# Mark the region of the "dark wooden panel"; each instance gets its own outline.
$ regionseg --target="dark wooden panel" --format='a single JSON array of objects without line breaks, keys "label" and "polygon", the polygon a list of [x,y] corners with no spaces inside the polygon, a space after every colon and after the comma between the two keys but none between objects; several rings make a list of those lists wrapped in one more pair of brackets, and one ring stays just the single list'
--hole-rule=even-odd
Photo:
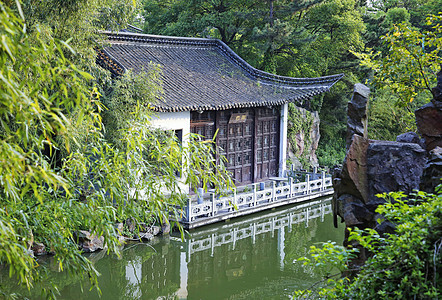
[{"label": "dark wooden panel", "polygon": [[218,111],[216,118],[216,128],[219,128],[219,132],[217,136],[217,144],[226,149],[223,153],[227,157],[229,162],[227,168],[232,174],[235,184],[239,185],[244,184],[251,183],[253,179],[252,169],[253,159],[253,151],[254,115],[253,109],[231,109],[233,110]]},{"label": "dark wooden panel", "polygon": [[[227,168],[232,174],[235,184],[239,185],[253,182],[257,182],[265,180],[272,176],[277,176],[279,156],[279,112],[277,109],[263,108],[252,108],[250,109],[236,109],[213,112],[205,112],[201,113],[195,112],[191,112],[191,132],[200,134],[208,139],[212,138],[217,128],[218,130],[216,141],[221,148],[220,154],[224,155],[227,159]],[[217,160],[219,163],[219,156]]]},{"label": "dark wooden panel", "polygon": [[254,181],[257,182],[265,180],[273,176],[277,176],[278,171],[279,151],[279,111],[274,108],[256,108],[255,115],[255,135],[254,150],[255,148],[254,157]]}]

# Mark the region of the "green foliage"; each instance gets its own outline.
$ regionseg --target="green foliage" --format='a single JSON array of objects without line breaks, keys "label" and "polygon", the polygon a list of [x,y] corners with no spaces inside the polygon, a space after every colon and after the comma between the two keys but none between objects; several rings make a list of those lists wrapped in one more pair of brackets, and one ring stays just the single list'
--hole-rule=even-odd
[{"label": "green foliage", "polygon": [[[52,233],[47,246],[56,252],[56,258],[59,268],[74,272],[83,271],[89,275],[92,283],[96,282],[96,273],[92,265],[82,257],[73,242],[72,233],[62,212],[71,203],[48,201],[56,191],[67,194],[69,190],[68,180],[51,167],[42,151],[43,147],[49,147],[53,152],[56,145],[52,136],[55,132],[59,134],[70,135],[69,127],[77,125],[68,123],[64,111],[80,111],[78,123],[96,117],[92,110],[96,107],[82,83],[85,78],[90,79],[90,75],[79,70],[64,57],[63,51],[70,48],[65,43],[52,40],[46,42],[40,39],[38,34],[34,36],[37,44],[26,35],[26,28],[21,17],[17,16],[0,2],[1,41],[0,56],[0,78],[2,82],[0,92],[1,105],[0,118],[0,134],[1,138],[0,155],[1,159],[0,170],[0,195],[1,199],[0,222],[3,233],[0,237],[1,246],[0,261],[9,267],[10,276],[17,276],[19,282],[30,288],[44,270],[37,268],[37,263],[29,254],[27,250],[32,243],[34,225],[37,231]],[[93,211],[93,222],[101,223],[99,211]],[[85,208],[85,216],[94,207]],[[107,227],[104,223],[101,230]]]},{"label": "green foliage", "polygon": [[347,129],[346,124],[347,119],[346,108],[348,102],[351,97],[352,88],[351,88],[357,79],[347,76],[337,83],[331,91],[325,95],[320,114],[320,131],[321,137],[317,151],[318,162],[322,166],[332,167],[342,163],[345,156],[346,143],[345,138]]},{"label": "green foliage", "polygon": [[[310,149],[312,141],[311,138],[310,133],[312,129],[313,122],[313,118],[312,114],[308,111],[297,107],[293,104],[289,102],[288,126],[288,130],[287,134],[290,145],[295,155],[303,165],[303,168],[309,168],[310,165],[308,157],[309,154],[308,151]],[[297,137],[298,135],[304,141],[303,150],[298,146]]]},{"label": "green foliage", "polygon": [[82,69],[89,71],[96,68],[94,63],[96,54],[93,48],[95,46],[105,38],[99,34],[99,30],[117,30],[121,28],[125,28],[130,21],[134,19],[139,5],[138,0],[71,0],[67,1],[61,0],[47,0],[43,1],[23,0],[21,8],[26,19],[28,33],[33,37],[34,32],[44,32],[44,39],[49,39],[53,38],[65,41],[70,40],[70,46],[75,50],[75,54],[71,53],[67,53],[69,59]]},{"label": "green foliage", "polygon": [[60,186],[66,187],[66,183],[49,165],[45,160],[41,152],[43,146],[53,147],[52,134],[57,133],[69,136],[68,123],[63,111],[76,109],[83,111],[78,120],[79,125],[83,116],[95,107],[82,83],[85,78],[91,79],[90,75],[79,70],[64,57],[62,49],[67,49],[64,43],[52,40],[47,44],[36,35],[38,45],[34,46],[26,34],[26,29],[22,19],[13,14],[8,8],[0,5],[2,26],[0,32],[2,40],[0,51],[0,79],[2,83],[0,91],[1,108],[0,113],[0,130],[1,138],[0,155],[3,161],[0,165],[2,196],[18,202],[29,191],[33,191],[35,197],[41,200],[37,183],[44,182],[56,190]]},{"label": "green foliage", "polygon": [[431,93],[431,87],[435,85],[436,75],[442,61],[439,55],[442,47],[442,40],[441,36],[442,30],[440,23],[442,19],[442,14],[436,16],[429,16],[426,21],[426,25],[431,27],[429,30],[418,31],[405,23],[394,25],[391,31],[381,38],[388,49],[386,53],[379,52],[375,54],[358,54],[362,59],[362,64],[373,69],[374,73],[373,83],[375,87],[379,88],[388,87],[398,98],[396,104],[402,106],[407,106],[422,92],[427,94]]},{"label": "green foliage", "polygon": [[[350,280],[329,280],[326,288],[321,289],[315,297],[322,299],[411,299],[415,298],[436,299],[441,295],[440,288],[442,281],[440,276],[442,239],[442,216],[441,212],[442,204],[442,185],[437,188],[437,194],[429,194],[422,192],[417,192],[412,198],[408,198],[400,192],[378,195],[386,200],[385,204],[378,207],[376,212],[382,215],[383,219],[379,219],[379,223],[388,221],[396,225],[395,233],[382,236],[373,229],[358,230],[358,229],[350,230],[349,240],[357,242],[371,254],[356,276]],[[326,253],[319,257],[320,264],[329,260],[339,263],[345,263],[348,255],[341,255],[341,248],[331,251],[329,245],[325,245],[318,253]],[[297,292],[295,295],[304,297],[307,293]],[[317,257],[318,249],[313,249],[313,257]],[[315,292],[309,291],[309,295],[314,295]],[[347,250],[351,253],[355,250]]]},{"label": "green foliage", "polygon": [[[94,78],[66,58],[78,55],[68,42],[58,40],[36,29],[29,36],[20,4],[16,2],[17,15],[7,6],[0,2],[0,134],[0,246],[0,268],[9,268],[9,276],[28,289],[38,287],[42,292],[42,297],[56,298],[57,284],[45,278],[50,268],[65,272],[71,276],[87,277],[93,287],[97,287],[97,272],[90,260],[84,257],[78,247],[78,230],[87,230],[96,235],[103,236],[108,252],[118,253],[119,243],[114,224],[130,217],[137,223],[156,221],[163,223],[171,214],[177,217],[181,212],[175,208],[182,203],[188,193],[180,188],[180,180],[174,173],[184,166],[191,166],[183,178],[184,184],[202,180],[206,186],[213,184],[218,188],[231,186],[231,181],[224,167],[215,166],[213,153],[216,149],[211,142],[194,142],[184,147],[170,135],[165,136],[149,129],[148,105],[158,93],[158,73],[153,70],[139,76],[129,75],[109,87],[115,92],[107,99],[114,110],[123,109],[123,104],[127,106],[125,123],[120,119],[117,148],[104,137],[101,117],[105,108],[101,102],[99,90],[106,90],[105,86],[93,87]],[[48,251],[54,255],[54,266],[39,264],[29,251],[34,241],[43,243]],[[0,295],[24,297],[17,294],[18,289],[7,290],[0,285]],[[96,82],[108,84],[107,77],[102,77]],[[61,2],[59,9],[64,10]]]},{"label": "green foliage", "polygon": [[149,69],[138,74],[131,73],[133,71],[128,71],[112,85],[109,92],[104,94],[103,102],[107,109],[103,114],[103,121],[105,128],[105,138],[115,146],[122,148],[121,141],[121,134],[131,126],[132,122],[136,116],[136,109],[141,110],[137,113],[145,114],[147,118],[151,113],[151,106],[162,93],[160,77],[161,72],[158,66],[152,64]]},{"label": "green foliage", "polygon": [[371,98],[369,103],[368,116],[368,135],[370,139],[395,141],[397,136],[403,133],[411,131],[417,131],[414,113],[414,110],[423,105],[428,99],[428,98],[422,95],[405,107],[396,106],[395,102],[397,99],[393,93],[387,88],[383,89],[377,90],[371,94]]},{"label": "green foliage", "polygon": [[319,147],[316,153],[318,158],[318,162],[320,166],[325,166],[329,168],[333,168],[335,166],[342,164],[345,157],[345,142],[342,138],[340,141],[331,142],[327,143],[324,143],[322,147]]},{"label": "green foliage", "polygon": [[304,257],[299,260],[303,261],[304,265],[314,264],[316,268],[314,269],[323,276],[328,277],[337,271],[343,272],[343,271],[347,270],[347,264],[351,259],[356,257],[356,253],[358,252],[358,249],[354,249],[348,250],[345,247],[336,245],[336,243],[331,241],[321,244],[321,248],[315,246],[311,246],[309,252],[310,258]]}]

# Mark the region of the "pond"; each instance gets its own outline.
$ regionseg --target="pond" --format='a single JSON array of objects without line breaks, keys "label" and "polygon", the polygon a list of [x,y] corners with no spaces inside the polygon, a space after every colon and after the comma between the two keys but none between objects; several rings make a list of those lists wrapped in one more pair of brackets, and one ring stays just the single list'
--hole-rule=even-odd
[{"label": "pond", "polygon": [[[89,255],[101,275],[99,279],[103,299],[286,299],[297,289],[308,288],[318,280],[312,269],[304,266],[295,260],[307,254],[309,247],[316,243],[330,240],[342,244],[344,228],[335,229],[332,224],[331,204],[329,199],[323,199],[305,204],[288,207],[250,216],[233,221],[221,223],[193,231],[182,240],[179,236],[162,237],[150,244],[131,244],[126,246],[120,259],[115,256],[108,256],[103,252]],[[88,283],[73,282],[60,287],[61,299],[98,299],[98,294],[96,290],[89,291]]]}]

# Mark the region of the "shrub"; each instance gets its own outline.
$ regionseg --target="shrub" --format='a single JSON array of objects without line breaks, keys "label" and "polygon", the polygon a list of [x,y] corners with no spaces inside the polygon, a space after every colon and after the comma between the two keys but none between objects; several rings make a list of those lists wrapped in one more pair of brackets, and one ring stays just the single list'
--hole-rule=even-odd
[{"label": "shrub", "polygon": [[[441,294],[441,287],[442,282],[440,274],[442,239],[442,185],[438,186],[435,194],[430,194],[420,191],[408,198],[401,192],[394,192],[378,196],[385,198],[387,202],[377,208],[376,212],[380,213],[385,219],[379,222],[389,221],[396,225],[395,233],[382,235],[373,229],[362,230],[358,229],[350,230],[349,240],[355,240],[372,254],[353,278],[329,279],[333,276],[325,272],[320,290],[296,291],[293,297],[300,299],[311,297],[325,299],[437,299]],[[311,258],[304,259],[306,263],[324,264],[332,262],[342,270],[347,268],[347,258],[356,251],[352,249],[346,249],[347,254],[342,254],[342,248],[335,245],[333,250],[329,244],[324,244],[322,249],[315,247],[311,249]]]}]

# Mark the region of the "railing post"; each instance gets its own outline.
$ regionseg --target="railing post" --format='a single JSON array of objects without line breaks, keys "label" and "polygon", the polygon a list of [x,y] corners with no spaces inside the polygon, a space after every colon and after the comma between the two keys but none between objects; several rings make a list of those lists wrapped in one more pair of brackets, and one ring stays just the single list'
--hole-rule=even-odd
[{"label": "railing post", "polygon": [[214,193],[211,193],[210,196],[212,207],[212,214],[210,215],[214,216],[215,214],[215,197]]},{"label": "railing post", "polygon": [[306,174],[306,194],[310,194],[310,175],[308,174]]},{"label": "railing post", "polygon": [[237,191],[235,187],[234,194],[234,206],[232,211],[236,210],[235,209],[236,206],[237,208]]},{"label": "railing post", "polygon": [[256,207],[257,199],[257,193],[256,188],[257,190],[257,185],[255,182],[253,185],[253,195],[254,199],[253,206]]},{"label": "railing post", "polygon": [[276,186],[276,182],[274,181],[272,181],[272,202],[276,201],[276,190],[275,192]]},{"label": "railing post", "polygon": [[322,171],[322,176],[321,174],[322,180],[322,190],[325,190],[326,189],[325,184],[326,180],[325,179],[325,174],[326,176],[325,171]]},{"label": "railing post", "polygon": [[191,222],[192,220],[192,215],[191,217],[192,212],[191,205],[191,200],[192,199],[188,198],[188,214],[187,218],[188,216],[188,221]]},{"label": "railing post", "polygon": [[292,196],[292,191],[293,179],[291,176],[289,179],[289,187],[290,185],[289,190],[289,198],[293,197]]},{"label": "railing post", "polygon": [[198,204],[202,204],[203,202],[204,193],[204,189],[202,188],[198,188],[197,191],[197,202]]}]

